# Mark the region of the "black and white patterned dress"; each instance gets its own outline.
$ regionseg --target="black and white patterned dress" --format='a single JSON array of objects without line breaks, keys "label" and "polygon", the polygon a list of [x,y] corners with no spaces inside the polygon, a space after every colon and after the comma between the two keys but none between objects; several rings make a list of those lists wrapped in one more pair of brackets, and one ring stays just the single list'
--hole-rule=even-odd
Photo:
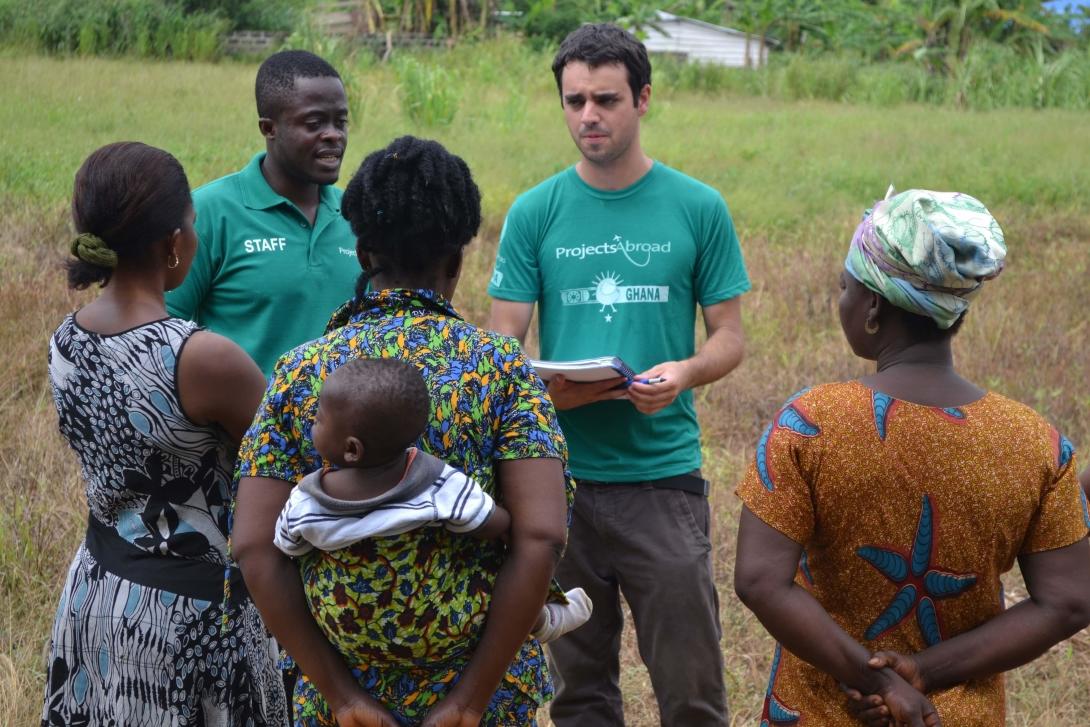
[{"label": "black and white patterned dress", "polygon": [[[90,513],[87,537],[75,555],[57,608],[48,660],[43,725],[282,725],[288,723],[282,681],[276,666],[276,648],[227,555],[227,527],[234,448],[219,428],[194,424],[183,411],[176,388],[175,366],[186,342],[198,326],[180,319],[164,319],[109,336],[85,331],[69,315],[50,339],[49,370],[61,431],[80,459]],[[232,577],[231,600],[224,604],[224,578]]]}]

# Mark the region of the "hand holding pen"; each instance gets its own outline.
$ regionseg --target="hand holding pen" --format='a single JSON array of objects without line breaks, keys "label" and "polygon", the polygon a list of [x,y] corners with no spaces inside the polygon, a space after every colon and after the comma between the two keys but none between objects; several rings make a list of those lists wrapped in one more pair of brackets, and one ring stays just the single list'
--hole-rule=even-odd
[{"label": "hand holding pen", "polygon": [[639,412],[646,414],[654,414],[672,403],[682,391],[688,388],[688,372],[685,362],[669,361],[657,365],[637,375],[626,390],[627,396]]}]

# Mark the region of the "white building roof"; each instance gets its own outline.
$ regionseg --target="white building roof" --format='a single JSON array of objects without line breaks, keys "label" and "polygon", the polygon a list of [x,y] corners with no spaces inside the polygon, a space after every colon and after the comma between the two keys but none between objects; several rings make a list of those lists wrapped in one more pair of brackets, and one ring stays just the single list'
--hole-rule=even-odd
[{"label": "white building roof", "polygon": [[[657,14],[657,23],[662,31],[652,27],[645,28],[646,36],[644,43],[648,51],[674,54],[698,61],[736,67],[755,66],[759,64],[761,37],[752,33],[749,37],[749,63],[746,62],[746,33],[739,30],[665,12],[660,10]],[[773,41],[766,41],[770,46]]]}]

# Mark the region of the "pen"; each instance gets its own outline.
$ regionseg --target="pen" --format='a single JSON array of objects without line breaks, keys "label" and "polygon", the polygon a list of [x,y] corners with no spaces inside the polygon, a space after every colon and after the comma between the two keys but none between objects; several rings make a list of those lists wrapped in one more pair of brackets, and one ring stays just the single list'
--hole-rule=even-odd
[{"label": "pen", "polygon": [[633,379],[638,383],[648,385],[662,383],[666,380],[665,378],[660,376],[661,377],[655,377],[644,379]]}]

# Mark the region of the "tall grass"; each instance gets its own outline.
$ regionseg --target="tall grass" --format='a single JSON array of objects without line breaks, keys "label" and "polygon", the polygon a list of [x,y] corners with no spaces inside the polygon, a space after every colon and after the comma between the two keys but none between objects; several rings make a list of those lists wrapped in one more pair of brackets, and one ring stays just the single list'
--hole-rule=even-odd
[{"label": "tall grass", "polygon": [[[848,51],[821,53],[772,53],[765,67],[748,69],[687,62],[671,56],[655,58],[655,82],[665,93],[696,92],[712,95],[757,96],[780,100],[824,100],[885,107],[909,103],[947,105],[977,110],[1020,107],[1090,110],[1090,48],[1069,48],[1058,54],[1045,53],[1043,44],[1027,49],[980,41],[950,74],[940,75],[909,57],[898,61],[870,62]],[[0,0],[0,47],[31,49],[44,53],[210,60],[220,57],[224,38],[236,21],[277,29],[293,29],[285,47],[309,49],[341,66],[375,64],[374,51],[356,47],[351,41],[326,37],[299,8],[305,0],[242,3],[241,18],[227,18],[219,13],[184,13],[180,3],[163,0]],[[457,112],[457,76],[449,70],[468,66],[480,76],[484,64],[509,81],[521,79],[517,71],[529,57],[545,63],[556,46],[548,34],[537,33],[524,41],[499,28],[494,37],[484,40],[480,32],[449,54],[395,52],[404,112],[414,121],[433,126],[447,125]],[[543,22],[575,27],[570,8],[543,16]],[[515,112],[522,110],[516,95]]]},{"label": "tall grass", "polygon": [[423,62],[407,55],[399,58],[395,66],[399,87],[399,94],[403,110],[410,120],[426,127],[444,126],[452,124],[457,112],[460,94],[459,86],[454,77],[442,64]]},{"label": "tall grass", "polygon": [[814,99],[884,106],[912,103],[953,106],[978,110],[1005,108],[1059,108],[1077,110],[1090,109],[1090,49],[1069,49],[1055,56],[989,43],[979,43],[972,48],[966,60],[948,76],[935,73],[909,59],[871,64],[848,54],[773,54],[764,68],[742,69],[687,63],[672,58],[656,59],[655,74],[667,88],[711,94],[755,95],[784,100]]},{"label": "tall grass", "polygon": [[[731,494],[762,427],[787,395],[807,384],[852,377],[867,368],[850,354],[835,321],[836,278],[851,231],[864,208],[889,184],[969,191],[985,201],[1003,225],[1010,245],[1009,270],[985,288],[956,343],[959,366],[970,379],[1036,407],[1086,452],[1090,444],[1090,368],[1084,349],[1090,293],[1086,285],[1090,231],[1090,168],[1073,148],[1090,134],[1090,115],[1068,111],[998,110],[978,113],[909,103],[892,108],[672,90],[656,65],[656,91],[641,140],[651,155],[722,190],[739,230],[755,289],[742,300],[749,354],[745,363],[725,380],[696,393],[712,492],[714,565],[722,602],[723,645],[734,724],[754,724],[759,717],[773,644],[731,592],[738,500]],[[6,131],[0,154],[0,517],[0,724],[35,725],[43,690],[43,650],[65,568],[83,531],[85,512],[76,459],[59,438],[45,375],[46,341],[60,318],[94,293],[69,295],[59,268],[70,233],[66,208],[74,172],[90,150],[117,139],[139,139],[168,149],[182,161],[194,186],[241,167],[262,144],[252,103],[254,64],[146,63],[115,59],[0,57],[0,127]],[[513,44],[454,50],[441,61],[458,70],[459,110],[448,125],[432,127],[404,116],[392,67],[363,63],[340,67],[365,94],[364,111],[352,128],[342,182],[365,154],[405,132],[435,138],[467,160],[484,195],[483,231],[468,253],[455,305],[470,321],[485,321],[489,303],[485,290],[503,216],[516,194],[574,161],[574,150],[562,120],[547,57]],[[1090,639],[1086,631],[1009,677],[1010,725],[1073,725],[1090,721]],[[630,725],[657,725],[654,700],[629,631],[624,643],[622,682]],[[1008,593],[1026,594],[1016,574],[1007,580]]]},{"label": "tall grass", "polygon": [[185,13],[180,4],[151,0],[34,0],[0,0],[0,43],[30,48],[49,53],[90,55],[124,55],[199,60],[210,60],[219,56],[223,39],[230,27],[230,21],[216,13]]}]

